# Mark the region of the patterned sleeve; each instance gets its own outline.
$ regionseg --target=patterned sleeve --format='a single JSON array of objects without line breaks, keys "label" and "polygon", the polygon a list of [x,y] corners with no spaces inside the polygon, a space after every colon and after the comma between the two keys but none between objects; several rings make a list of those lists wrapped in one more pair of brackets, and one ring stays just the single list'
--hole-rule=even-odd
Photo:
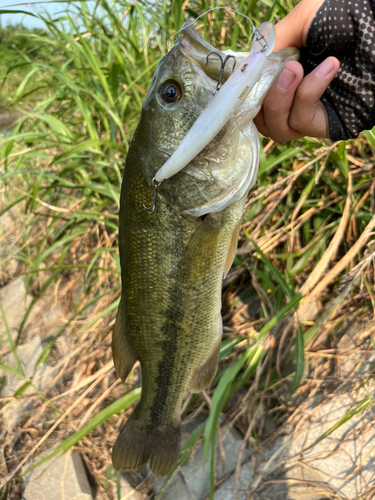
[{"label": "patterned sleeve", "polygon": [[324,94],[321,99],[327,111],[329,123],[329,132],[331,140],[338,140],[354,138],[363,130],[372,128],[375,123],[375,0],[325,0],[314,18],[307,35],[307,47],[301,50],[301,62],[307,75],[328,56],[336,56],[340,62],[340,69],[337,75]]}]

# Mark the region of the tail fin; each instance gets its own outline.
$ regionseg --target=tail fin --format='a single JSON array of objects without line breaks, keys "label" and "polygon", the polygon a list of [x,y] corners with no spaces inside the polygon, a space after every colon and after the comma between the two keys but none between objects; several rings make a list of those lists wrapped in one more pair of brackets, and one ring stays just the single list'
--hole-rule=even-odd
[{"label": "tail fin", "polygon": [[112,454],[112,459],[115,470],[133,470],[150,461],[150,468],[157,475],[164,476],[169,472],[177,460],[179,453],[181,436],[180,429],[173,426],[164,426],[152,429],[139,418],[132,415],[121,430],[120,434],[115,443]]}]

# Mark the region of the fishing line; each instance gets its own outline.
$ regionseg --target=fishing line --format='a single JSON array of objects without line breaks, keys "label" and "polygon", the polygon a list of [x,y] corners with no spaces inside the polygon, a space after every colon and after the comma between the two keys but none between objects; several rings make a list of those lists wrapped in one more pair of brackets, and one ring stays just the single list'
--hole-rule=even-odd
[{"label": "fishing line", "polygon": [[[228,7],[215,7],[210,9],[198,16],[195,20],[191,22],[184,28],[182,28],[172,35],[171,38],[173,38],[184,29],[189,26],[193,25],[201,18],[211,12],[217,10],[225,10],[230,11],[247,19],[250,24],[252,28],[252,33],[249,39],[248,44],[249,46],[250,39],[255,36],[256,40],[260,43],[264,38],[259,32],[254,24],[250,18],[246,15],[240,12]],[[266,41],[264,45],[267,45]]]}]

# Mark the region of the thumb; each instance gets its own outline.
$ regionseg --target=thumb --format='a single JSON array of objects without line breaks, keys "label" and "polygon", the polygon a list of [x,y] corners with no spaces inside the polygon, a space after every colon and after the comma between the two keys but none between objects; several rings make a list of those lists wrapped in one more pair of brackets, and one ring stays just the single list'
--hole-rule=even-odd
[{"label": "thumb", "polygon": [[276,35],[276,41],[274,49],[274,52],[290,47],[302,48],[302,33],[297,29],[292,29],[293,26],[295,26],[295,19],[296,15],[293,9],[291,13],[275,25]]},{"label": "thumb", "polygon": [[292,46],[299,48],[306,46],[306,36],[311,23],[314,18],[317,11],[323,4],[325,0],[301,0],[299,4],[283,19],[275,25],[276,33],[276,42],[274,52]]}]

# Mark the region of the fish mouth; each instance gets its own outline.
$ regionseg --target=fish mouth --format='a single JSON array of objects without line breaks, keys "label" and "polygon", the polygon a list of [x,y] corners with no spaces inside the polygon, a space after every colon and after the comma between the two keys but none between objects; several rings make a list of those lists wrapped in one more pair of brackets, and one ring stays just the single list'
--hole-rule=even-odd
[{"label": "fish mouth", "polygon": [[[175,45],[179,45],[185,54],[192,58],[197,65],[202,68],[207,75],[214,80],[218,82],[222,65],[221,61],[225,59],[226,55],[225,52],[221,52],[206,41],[201,36],[196,30],[191,23],[185,22],[181,29],[181,34]],[[233,68],[233,64],[229,64],[224,67],[222,78],[223,83],[228,79],[232,72]],[[220,57],[210,57],[208,62],[207,57],[209,53],[216,54]]]},{"label": "fish mouth", "polygon": [[[222,62],[229,54],[235,57],[236,64],[240,64],[249,54],[249,52],[234,52],[231,50],[221,51],[214,47],[205,40],[201,36],[191,23],[185,22],[182,27],[180,36],[174,45],[179,45],[185,54],[194,60],[195,63],[204,70],[207,75],[215,81],[219,81],[220,71],[223,69],[222,77],[221,79],[223,84],[229,78],[233,70],[233,64],[226,64],[222,69]],[[300,55],[299,50],[295,47],[290,47],[271,53],[267,58],[270,63],[282,60],[288,61],[291,60],[299,60]],[[209,53],[218,55],[220,57],[210,57],[207,64],[207,57]]]},{"label": "fish mouth", "polygon": [[153,179],[158,185],[180,171],[204,149],[207,145],[225,125],[244,101],[259,80],[267,64],[268,71],[273,73],[277,66],[282,67],[283,60],[278,59],[277,55],[272,56],[276,61],[276,65],[268,60],[276,41],[276,33],[272,22],[265,22],[256,31],[251,50],[231,74],[218,94],[215,92],[221,88],[224,70],[229,65],[224,64],[230,55],[226,55],[224,60],[222,53],[214,49],[211,45],[204,41],[191,25],[182,30],[182,34],[177,43],[182,45],[186,55],[186,51],[193,58],[198,57],[197,63],[202,65],[202,58],[207,64],[207,58],[210,53],[217,54],[213,66],[220,65],[218,85],[211,100],[182,140],[177,149],[161,168],[157,171]]},{"label": "fish mouth", "polygon": [[300,52],[298,48],[294,47],[287,47],[289,48],[282,49],[278,51],[271,54],[268,58],[270,60],[280,59],[288,61],[291,60],[296,60],[298,61],[300,57]]},{"label": "fish mouth", "polygon": [[[224,64],[229,57],[237,57],[233,53],[227,54],[220,52],[203,39],[190,24],[184,24],[181,35],[176,43],[184,54],[194,60],[195,64],[202,67],[204,72],[218,81],[213,97],[186,134],[175,151],[155,174],[152,181],[156,190],[164,181],[169,179],[185,168],[216,136],[235,114],[252,90],[259,83],[262,73],[267,82],[257,86],[256,97],[251,109],[254,114],[248,113],[250,122],[261,107],[262,92],[265,93],[287,60],[296,59],[299,53],[297,49],[291,48],[271,54],[276,40],[276,33],[272,23],[266,22],[257,29],[250,52],[246,54],[241,54],[240,63],[233,72],[233,64]],[[213,202],[204,208],[205,212],[200,215],[213,211],[219,211],[246,194],[254,176],[252,172],[245,172],[243,178],[233,186],[229,195],[224,194],[217,203]],[[211,58],[208,66],[208,54],[217,54],[217,58]],[[226,72],[228,81],[224,81]],[[259,168],[256,162],[255,169]],[[221,88],[220,93],[215,92]]]}]

